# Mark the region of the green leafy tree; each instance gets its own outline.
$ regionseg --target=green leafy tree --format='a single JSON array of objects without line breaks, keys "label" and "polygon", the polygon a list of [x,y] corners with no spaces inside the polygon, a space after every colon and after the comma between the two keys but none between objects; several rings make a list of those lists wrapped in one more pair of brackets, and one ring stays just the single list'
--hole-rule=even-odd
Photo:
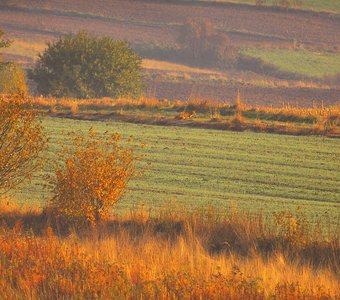
[{"label": "green leafy tree", "polygon": [[97,38],[92,36],[85,32],[80,32],[74,37],[69,35],[62,37],[54,43],[50,43],[44,53],[40,55],[35,69],[30,73],[30,77],[37,83],[37,88],[40,93],[44,95],[51,95],[57,97],[92,98],[97,97],[137,97],[141,95],[142,89],[141,66],[141,58],[137,55],[129,48],[127,43],[122,41],[115,41],[108,37]]}]

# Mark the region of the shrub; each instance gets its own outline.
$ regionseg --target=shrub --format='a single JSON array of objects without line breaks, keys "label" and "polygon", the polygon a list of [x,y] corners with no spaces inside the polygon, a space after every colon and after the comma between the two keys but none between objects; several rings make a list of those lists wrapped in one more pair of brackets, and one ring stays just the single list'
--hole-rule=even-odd
[{"label": "shrub", "polygon": [[17,65],[13,63],[5,63],[0,69],[0,93],[5,94],[18,94],[27,95],[28,93],[28,87],[27,87],[25,75],[21,68]]},{"label": "shrub", "polygon": [[42,127],[37,118],[37,114],[32,108],[31,100],[21,95],[0,95],[0,193],[7,192],[25,180],[30,178],[34,170],[41,166],[41,159],[39,155],[44,148],[46,141]]},{"label": "shrub", "polygon": [[308,231],[307,223],[306,218],[304,214],[300,212],[294,214],[290,212],[280,212],[278,213],[274,213],[274,217],[276,226],[279,231],[279,234],[283,239],[285,243],[285,246],[291,246],[297,248],[303,246],[306,242],[306,238]]},{"label": "shrub", "polygon": [[[0,52],[0,94],[21,94],[25,95],[28,91],[28,88],[26,84],[26,79],[24,73],[20,67],[13,63],[4,62]],[[10,41],[3,38],[4,32],[0,30],[0,50],[9,46],[10,45]]]},{"label": "shrub", "polygon": [[224,67],[229,66],[234,64],[236,60],[237,52],[226,34],[223,34],[217,31],[210,22],[198,20],[199,21],[189,20],[181,28],[178,39],[179,43],[190,59],[200,64]]},{"label": "shrub", "polygon": [[[1,48],[5,48],[9,46],[10,45],[10,41],[7,40],[3,38],[4,33],[1,29],[0,31],[0,51],[1,49]],[[0,68],[2,65],[2,61],[1,52],[0,55]]]},{"label": "shrub", "polygon": [[60,152],[59,159],[65,165],[58,167],[55,171],[55,178],[52,180],[54,185],[54,195],[51,201],[51,209],[56,212],[59,216],[66,217],[66,220],[83,224],[90,224],[95,225],[108,217],[110,210],[118,201],[126,189],[129,179],[135,175],[135,169],[133,163],[136,158],[131,148],[119,147],[120,136],[117,134],[100,136],[91,129],[87,139],[82,136],[71,132],[71,147],[62,147],[62,151]]},{"label": "shrub", "polygon": [[136,97],[140,96],[142,90],[141,71],[141,58],[132,51],[124,41],[115,41],[108,37],[99,38],[93,37],[85,32],[80,32],[74,37],[69,35],[62,37],[54,43],[49,44],[44,53],[40,55],[35,69],[31,72],[30,76],[37,84],[38,92],[44,95],[51,95],[57,97],[86,98],[119,97]]},{"label": "shrub", "polygon": [[244,121],[243,113],[244,109],[244,106],[241,99],[240,92],[238,91],[235,104],[235,111],[234,116],[232,120],[232,123],[235,129],[241,129],[245,122]]}]

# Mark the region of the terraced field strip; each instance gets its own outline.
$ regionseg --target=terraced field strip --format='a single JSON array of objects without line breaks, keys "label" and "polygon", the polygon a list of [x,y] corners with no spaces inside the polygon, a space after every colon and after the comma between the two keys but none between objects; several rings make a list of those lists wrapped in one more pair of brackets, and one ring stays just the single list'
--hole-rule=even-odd
[{"label": "terraced field strip", "polygon": [[[171,201],[191,207],[211,204],[223,209],[234,203],[241,209],[262,209],[267,212],[295,208],[300,205],[307,212],[314,215],[326,213],[336,219],[340,218],[340,140],[317,137],[299,137],[243,132],[243,133],[174,127],[152,126],[113,122],[78,121],[62,119],[46,118],[43,122],[51,139],[48,154],[48,158],[53,158],[58,150],[57,142],[63,140],[67,143],[63,132],[85,130],[91,127],[100,132],[119,132],[125,137],[133,136],[136,144],[146,143],[146,148],[141,150],[146,156],[139,166],[144,170],[144,176],[131,181],[131,191],[125,195],[118,207],[122,209],[129,209],[132,205],[144,203],[148,207],[158,208]],[[18,201],[46,201],[49,196],[48,190],[42,188],[43,181],[37,176],[31,185],[22,188],[17,195]],[[45,172],[51,172],[53,166],[47,163]]]}]

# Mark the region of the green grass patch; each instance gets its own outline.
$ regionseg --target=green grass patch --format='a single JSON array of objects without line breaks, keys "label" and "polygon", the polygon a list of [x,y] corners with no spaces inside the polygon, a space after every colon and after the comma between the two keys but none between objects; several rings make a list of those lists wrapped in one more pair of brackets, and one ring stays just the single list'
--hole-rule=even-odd
[{"label": "green grass patch", "polygon": [[[45,175],[53,170],[52,160],[58,150],[57,142],[68,143],[63,132],[86,130],[91,127],[100,132],[118,132],[127,138],[132,134],[137,146],[141,141],[147,145],[142,151],[146,156],[139,166],[144,172],[143,177],[133,180],[130,185],[131,191],[125,195],[118,206],[119,209],[128,209],[137,204],[142,204],[156,209],[172,201],[192,207],[212,204],[222,209],[229,206],[231,202],[241,209],[261,209],[266,212],[302,207],[306,212],[316,215],[330,215],[337,220],[340,216],[340,160],[340,140],[317,137],[298,137],[246,132],[245,133],[176,127],[152,126],[113,122],[76,121],[64,119],[47,118],[42,121],[47,130],[50,140],[47,155],[49,159],[45,167]],[[17,191],[16,197],[19,202],[29,202],[35,205],[44,203],[51,196],[40,176],[35,176],[33,182]]]},{"label": "green grass patch", "polygon": [[[301,8],[306,10],[321,11],[335,13],[339,14],[340,12],[340,1],[336,0],[305,0],[302,5]],[[257,2],[254,0],[214,0],[212,1],[223,2],[228,2],[241,3],[254,4]],[[276,2],[272,0],[267,0],[267,5],[272,5]],[[206,0],[201,0],[204,1]]]},{"label": "green grass patch", "polygon": [[303,5],[302,7],[306,9],[311,9],[317,11],[326,11],[336,13],[340,13],[340,1],[336,0],[306,0]]},{"label": "green grass patch", "polygon": [[322,77],[326,75],[334,75],[340,72],[340,53],[320,53],[303,50],[277,49],[266,49],[249,48],[242,50],[242,53],[248,55],[261,59],[267,63],[278,66],[282,71],[286,71],[300,75],[310,77]]}]

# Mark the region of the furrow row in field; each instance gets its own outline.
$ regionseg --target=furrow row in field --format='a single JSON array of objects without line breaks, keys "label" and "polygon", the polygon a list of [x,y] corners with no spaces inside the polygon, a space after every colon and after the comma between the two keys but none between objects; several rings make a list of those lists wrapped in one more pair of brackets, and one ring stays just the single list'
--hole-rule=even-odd
[{"label": "furrow row in field", "polygon": [[[127,194],[124,198],[132,202],[137,199],[137,201],[144,200],[146,204],[150,201],[161,201],[156,207],[160,206],[162,201],[170,201],[175,199],[178,201],[186,201],[189,206],[197,204],[200,205],[208,204],[210,202],[218,201],[222,208],[232,201],[238,202],[239,200],[258,201],[265,201],[271,205],[277,205],[277,209],[280,209],[290,203],[293,203],[298,206],[301,205],[305,205],[309,204],[312,210],[314,205],[323,203],[323,205],[331,207],[336,207],[340,208],[339,202],[331,201],[319,201],[316,199],[310,199],[292,198],[284,195],[282,196],[278,194],[273,196],[272,194],[262,193],[254,193],[250,194],[241,190],[229,191],[231,190],[224,191],[204,190],[203,188],[199,190],[197,188],[187,187],[188,188],[174,186],[174,187],[168,185],[158,187],[145,185],[136,187],[134,184],[131,188],[132,192]],[[151,198],[150,195],[154,195]]]},{"label": "furrow row in field", "polygon": [[164,164],[156,162],[153,167],[145,169],[147,173],[154,172],[165,174],[168,176],[175,176],[189,174],[195,177],[204,179],[205,177],[209,183],[215,179],[221,181],[225,180],[244,181],[250,183],[266,183],[276,185],[298,188],[304,188],[308,190],[313,186],[313,190],[323,192],[331,191],[340,195],[340,180],[318,179],[311,179],[302,174],[299,176],[290,176],[286,174],[275,172],[276,173],[253,171],[255,170],[237,169],[233,169],[227,168],[216,173],[216,168],[205,167],[204,169],[200,166],[181,166],[176,167],[169,164]]},{"label": "furrow row in field", "polygon": [[274,197],[277,196],[284,198],[309,200],[314,201],[340,201],[340,197],[338,192],[333,190],[322,191],[306,186],[303,187],[293,186],[293,182],[284,184],[283,182],[273,183],[269,183],[264,180],[259,180],[255,178],[231,178],[226,176],[222,178],[215,180],[210,179],[208,173],[205,178],[196,178],[189,174],[177,174],[172,173],[167,174],[163,173],[153,173],[148,175],[146,181],[151,182],[158,187],[162,185],[170,185],[176,187],[177,189],[189,187],[194,187],[205,190],[215,190],[235,192],[242,191],[250,195],[255,194],[260,194]]},{"label": "furrow row in field", "polygon": [[[190,140],[186,139],[187,132],[191,132],[191,130],[197,130],[202,133],[202,129],[191,129],[179,127],[174,127],[173,130],[177,135],[175,136],[167,134],[167,130],[162,130],[163,126],[157,131],[152,131],[148,130],[150,125],[145,125],[142,127],[137,127],[140,125],[130,125],[136,127],[136,132],[131,132],[132,136],[136,135],[140,139],[144,138],[144,141],[152,147],[157,147],[159,142],[167,143],[168,142],[178,142],[175,146],[191,146],[191,150],[195,149],[199,147],[205,148],[207,145],[211,146],[213,142],[214,149],[226,151],[229,150],[236,152],[236,150],[244,150],[244,146],[251,146],[250,151],[258,152],[258,150],[265,151],[267,155],[271,153],[275,155],[281,152],[283,157],[286,153],[298,153],[303,149],[308,158],[316,157],[320,155],[325,155],[325,159],[329,158],[328,154],[335,155],[339,155],[340,151],[337,147],[338,141],[334,139],[330,139],[321,137],[302,137],[266,134],[260,133],[254,136],[252,133],[242,133],[226,131],[207,130],[203,129],[205,138],[203,142],[199,136],[193,137]],[[125,123],[118,124],[114,122],[112,124],[108,123],[105,125],[111,128],[119,130],[124,129]],[[329,147],[320,147],[321,144],[329,145]],[[221,137],[225,137],[228,143],[225,143]],[[242,136],[242,139],[237,137]],[[306,142],[308,146],[306,149]]]},{"label": "furrow row in field", "polygon": [[[237,152],[226,153],[222,156],[218,155],[215,151],[214,154],[210,154],[208,150],[203,154],[196,152],[190,154],[186,160],[183,153],[169,152],[164,152],[160,150],[152,149],[154,150],[147,153],[151,153],[154,157],[158,156],[167,155],[171,156],[173,161],[179,161],[182,163],[186,163],[187,160],[192,164],[196,159],[197,164],[202,163],[214,163],[224,159],[227,161],[230,161],[244,163],[251,163],[263,165],[276,166],[279,168],[281,166],[286,167],[303,169],[307,172],[311,170],[315,172],[330,172],[339,170],[338,164],[330,162],[324,162],[316,160],[307,160],[302,158],[298,160],[290,153],[288,158],[287,156],[284,157],[269,157],[257,155],[256,154],[250,155]],[[212,162],[206,162],[207,159],[212,160]],[[242,150],[246,152],[246,148]]]},{"label": "furrow row in field", "polygon": [[[329,155],[336,155],[340,154],[340,151],[335,148],[331,147],[325,149],[320,147],[320,143],[326,143],[331,146],[338,143],[333,139],[329,141],[326,139],[319,137],[312,140],[302,137],[282,136],[272,139],[263,139],[266,134],[260,133],[256,137],[249,138],[246,133],[238,133],[237,135],[233,135],[226,131],[217,133],[219,134],[211,138],[207,136],[205,141],[201,144],[199,139],[195,140],[194,139],[189,141],[185,139],[185,133],[177,138],[170,137],[162,138],[158,136],[154,137],[147,137],[147,145],[150,144],[150,147],[156,148],[159,146],[153,142],[178,142],[177,147],[186,147],[193,152],[197,147],[204,148],[208,145],[213,145],[215,150],[221,150],[227,152],[229,151],[236,152],[243,150],[245,146],[251,145],[250,153],[253,153],[269,155],[273,154],[275,156],[279,153],[283,156],[288,153],[297,154],[303,149],[308,157],[306,158],[313,158],[325,155],[325,159],[329,159]],[[224,135],[226,139],[230,139],[226,144],[223,140],[219,140],[219,138]],[[237,138],[242,135],[242,140]],[[308,143],[308,148],[306,148],[306,143]]]},{"label": "furrow row in field", "polygon": [[[309,168],[307,172],[304,168],[289,167],[291,166],[274,165],[270,163],[266,164],[253,162],[243,162],[239,160],[234,161],[228,158],[228,160],[222,159],[217,159],[213,161],[209,161],[203,160],[204,164],[204,167],[210,170],[215,174],[219,174],[225,172],[232,172],[236,170],[242,172],[255,173],[259,173],[276,176],[277,175],[291,177],[295,179],[301,179],[301,177],[311,180],[322,180],[323,182],[329,182],[332,184],[338,185],[340,180],[337,170],[320,172],[320,170],[314,170],[314,172]],[[147,164],[150,164],[162,170],[170,168],[177,169],[184,168],[193,172],[196,172],[202,170],[202,165],[198,156],[194,162],[184,157],[180,160],[172,160],[171,162],[165,161],[161,161],[154,156],[153,158],[145,158],[141,164],[144,169],[148,169]]]}]

